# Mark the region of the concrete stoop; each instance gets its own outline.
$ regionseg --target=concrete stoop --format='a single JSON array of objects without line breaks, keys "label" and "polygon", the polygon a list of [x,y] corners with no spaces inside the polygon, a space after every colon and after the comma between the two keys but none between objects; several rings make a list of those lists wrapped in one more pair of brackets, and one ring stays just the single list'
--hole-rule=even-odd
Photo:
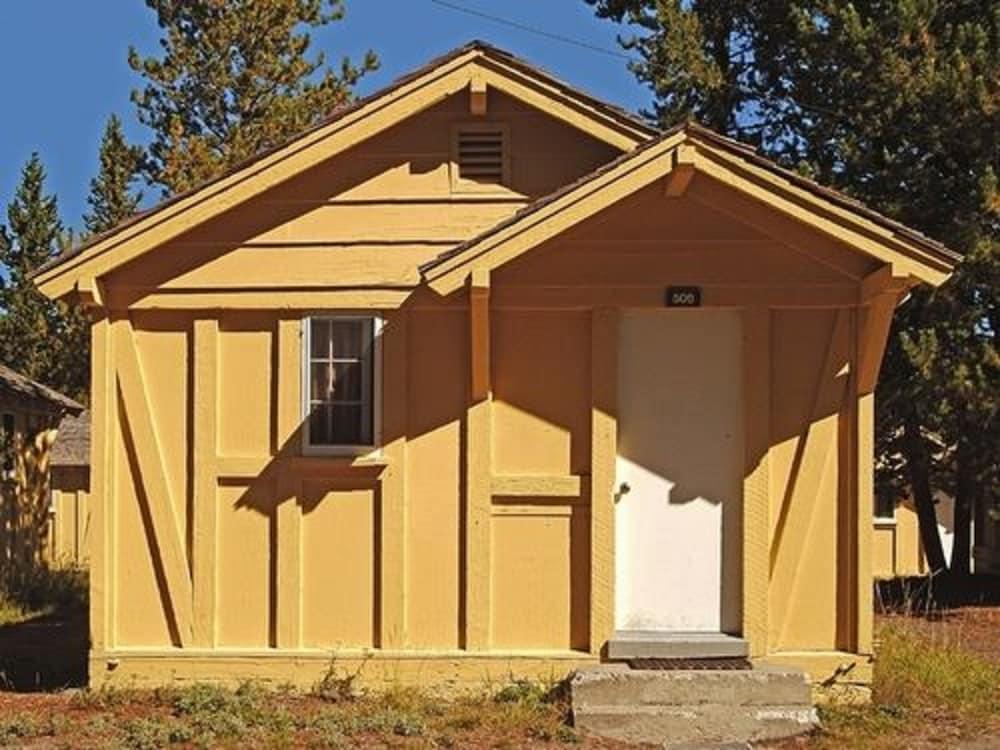
[{"label": "concrete stoop", "polygon": [[811,699],[810,686],[803,672],[787,669],[717,670],[634,670],[615,664],[580,671],[570,680],[574,724],[582,731],[621,741],[660,744],[668,747],[744,745],[749,742],[786,738],[811,731],[819,724]]}]

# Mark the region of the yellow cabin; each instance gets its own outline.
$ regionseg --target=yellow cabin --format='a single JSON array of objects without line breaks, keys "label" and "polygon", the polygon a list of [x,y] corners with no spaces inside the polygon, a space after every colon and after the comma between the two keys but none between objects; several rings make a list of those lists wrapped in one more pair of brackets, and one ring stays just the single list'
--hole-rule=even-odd
[{"label": "yellow cabin", "polygon": [[93,308],[90,489],[91,681],[261,678],[309,683],[326,671],[332,656],[370,681],[476,682],[516,675],[560,676],[577,666],[614,658],[634,639],[688,639],[763,662],[798,666],[818,680],[851,663],[863,677],[872,648],[872,395],[893,309],[913,284],[944,282],[957,257],[940,245],[759,157],[752,150],[691,123],[662,133],[493,47],[474,42],[338,112],[301,137],[192,192],[176,197],[59,258],[35,278],[47,296],[79,299]]}]

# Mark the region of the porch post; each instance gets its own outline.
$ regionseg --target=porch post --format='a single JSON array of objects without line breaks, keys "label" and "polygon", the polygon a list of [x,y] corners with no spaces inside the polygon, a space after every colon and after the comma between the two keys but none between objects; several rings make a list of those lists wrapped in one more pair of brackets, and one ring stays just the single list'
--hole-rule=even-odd
[{"label": "porch post", "polygon": [[852,556],[853,587],[856,597],[849,643],[853,651],[864,654],[872,653],[874,605],[873,595],[872,552],[874,480],[874,392],[896,305],[905,288],[905,280],[890,277],[874,294],[862,294],[864,304],[855,311],[855,340],[853,353],[856,375],[852,378],[855,388],[848,397],[856,400],[853,410],[853,487],[848,499],[854,506],[853,527],[848,532],[856,539]]},{"label": "porch post", "polygon": [[617,426],[618,313],[616,309],[603,308],[593,310],[591,322],[591,452],[590,519],[591,578],[590,583],[590,653],[598,655],[614,631],[614,594],[615,571],[614,548],[614,492]]}]

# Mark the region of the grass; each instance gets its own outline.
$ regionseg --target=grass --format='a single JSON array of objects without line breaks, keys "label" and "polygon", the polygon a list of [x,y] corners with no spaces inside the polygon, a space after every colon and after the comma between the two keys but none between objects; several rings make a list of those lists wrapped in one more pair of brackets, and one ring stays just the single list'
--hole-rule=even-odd
[{"label": "grass", "polygon": [[879,634],[881,643],[875,664],[872,699],[867,705],[832,704],[819,708],[824,728],[809,746],[819,748],[868,748],[883,750],[952,744],[960,740],[996,736],[1000,731],[1000,666],[968,650],[959,633],[941,631],[936,637],[902,620],[881,627]]}]

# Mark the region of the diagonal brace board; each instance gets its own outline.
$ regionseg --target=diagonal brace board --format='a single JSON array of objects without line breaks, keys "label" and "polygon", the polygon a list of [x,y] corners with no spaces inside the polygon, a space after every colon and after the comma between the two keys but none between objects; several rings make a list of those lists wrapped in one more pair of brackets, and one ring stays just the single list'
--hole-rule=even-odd
[{"label": "diagonal brace board", "polygon": [[181,646],[190,645],[193,637],[192,583],[180,526],[167,478],[162,454],[148,397],[145,388],[141,366],[130,326],[122,325],[116,328],[117,375],[119,394],[126,417],[125,421],[138,466],[142,492],[138,493],[141,501],[146,503],[167,591],[165,593],[172,614]]}]

